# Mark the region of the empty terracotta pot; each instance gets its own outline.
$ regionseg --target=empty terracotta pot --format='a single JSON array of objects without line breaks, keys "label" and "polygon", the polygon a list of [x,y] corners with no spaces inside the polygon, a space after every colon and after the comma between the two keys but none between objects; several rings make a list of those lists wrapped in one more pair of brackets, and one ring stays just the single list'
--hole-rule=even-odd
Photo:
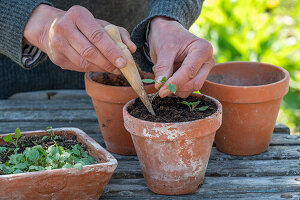
[{"label": "empty terracotta pot", "polygon": [[[98,120],[102,135],[106,144],[106,148],[110,151],[114,153],[125,155],[136,155],[133,143],[129,133],[124,127],[123,117],[122,110],[124,105],[130,100],[137,97],[137,96],[133,89],[129,86],[126,87],[122,86],[114,86],[102,84],[100,83],[103,77],[103,73],[85,73],[85,87],[87,94],[91,97]],[[152,93],[156,91],[153,84],[145,87],[146,93]],[[96,79],[101,80],[97,82],[93,80]]]},{"label": "empty terracotta pot", "polygon": [[[68,168],[41,171],[6,175],[0,175],[0,200],[16,200],[47,199],[63,200],[68,199],[98,199],[109,181],[113,173],[117,166],[117,160],[108,152],[103,148],[100,145],[81,130],[76,128],[59,128],[54,130],[55,135],[65,135],[68,137],[76,136],[77,140],[78,141],[86,145],[89,154],[96,160],[100,162],[96,164],[83,166],[82,171],[74,168],[66,169]],[[22,132],[22,135],[29,137],[37,135],[44,136],[49,134],[45,131],[31,131],[27,132]],[[3,138],[6,134],[0,135],[0,143],[4,143]]]},{"label": "empty terracotta pot", "polygon": [[197,190],[201,185],[203,181],[214,138],[216,130],[221,126],[222,108],[220,102],[210,97],[206,97],[213,100],[217,106],[217,111],[209,117],[202,119],[188,122],[168,123],[161,123],[146,121],[133,117],[128,113],[127,108],[135,102],[132,100],[125,105],[123,110],[125,127],[131,134],[147,186],[152,191],[159,194],[174,195],[178,195],[191,193]]},{"label": "empty terracotta pot", "polygon": [[219,100],[222,104],[223,108],[223,120],[221,128],[217,131],[215,140],[217,148],[222,152],[234,155],[254,155],[266,151],[269,145],[282,99],[284,95],[288,92],[289,84],[289,73],[283,68],[268,64],[253,62],[228,62],[218,64],[213,68],[200,91]]}]

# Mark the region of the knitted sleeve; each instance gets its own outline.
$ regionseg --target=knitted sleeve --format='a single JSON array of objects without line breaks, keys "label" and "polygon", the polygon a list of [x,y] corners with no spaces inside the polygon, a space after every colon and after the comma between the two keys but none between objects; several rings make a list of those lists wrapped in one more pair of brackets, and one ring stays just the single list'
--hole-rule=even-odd
[{"label": "knitted sleeve", "polygon": [[147,58],[147,53],[145,53],[145,47],[147,47],[146,36],[147,29],[148,25],[152,18],[159,16],[164,16],[175,20],[180,23],[186,28],[188,29],[197,18],[200,14],[202,6],[204,0],[148,0],[148,10],[147,17],[140,23],[135,27],[132,33],[132,40],[137,46],[137,51],[134,55],[136,61],[143,70],[147,71],[151,71],[152,66],[153,64]]},{"label": "knitted sleeve", "polygon": [[23,33],[27,22],[34,8],[41,4],[45,4],[52,5],[48,2],[43,0],[1,0],[0,3],[0,53],[8,57],[15,62],[21,66],[25,68],[32,68],[45,58],[46,54],[41,51],[38,48],[23,44]]}]

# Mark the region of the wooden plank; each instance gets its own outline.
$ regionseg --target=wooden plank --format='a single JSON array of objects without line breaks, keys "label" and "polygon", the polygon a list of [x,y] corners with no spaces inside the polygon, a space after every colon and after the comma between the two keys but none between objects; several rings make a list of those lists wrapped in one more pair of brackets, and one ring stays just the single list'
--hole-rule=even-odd
[{"label": "wooden plank", "polygon": [[[191,195],[173,196],[157,195],[157,194],[152,196],[146,195],[148,196],[138,196],[131,192],[122,192],[123,194],[127,194],[127,196],[123,195],[122,196],[118,195],[114,195],[108,196],[104,195],[100,197],[100,200],[106,200],[104,199],[114,200],[118,200],[122,199],[127,200],[135,200],[133,199],[140,200],[183,200],[181,199],[188,200],[210,199],[217,200],[231,200],[235,199],[244,200],[281,200],[286,199],[280,196],[284,194],[272,193],[248,193],[240,194],[242,193],[230,194],[209,194]],[[289,192],[288,194],[293,196],[287,199],[294,200],[299,200],[300,194],[299,196],[299,192]]]},{"label": "wooden plank", "polygon": [[57,100],[53,100],[33,101],[11,100],[0,100],[0,112],[3,111],[12,111],[10,112],[19,111],[23,111],[30,110],[34,111],[38,110],[46,110],[44,111],[53,110],[94,110],[91,99],[84,99],[64,100],[59,99]]},{"label": "wooden plank", "polygon": [[66,90],[47,90],[28,92],[18,93],[11,96],[9,99],[14,100],[32,100],[30,101],[37,100],[46,100],[50,98],[51,99],[75,99],[84,98],[88,98],[90,97],[86,94],[85,90],[81,90],[73,89],[68,90],[64,89]]},{"label": "wooden plank", "polygon": [[[294,159],[292,160],[221,160],[211,160],[209,161],[206,173],[207,176],[229,176],[235,177],[242,176],[240,177],[269,176],[283,176],[300,175],[300,169],[299,165],[300,163],[299,159]],[[134,160],[128,161],[118,160],[118,166],[113,176],[115,178],[141,178],[143,177],[141,169],[138,161]]]},{"label": "wooden plank", "polygon": [[[218,151],[216,147],[213,147],[211,152],[210,159],[211,160],[223,161],[224,160],[274,160],[299,159],[300,157],[300,153],[298,150],[300,147],[298,146],[270,146],[268,150],[267,151],[257,155],[251,156],[234,156],[223,153],[219,151]],[[113,154],[116,159],[120,161],[123,161],[138,160],[136,156],[124,156],[116,154]]]},{"label": "wooden plank", "polygon": [[94,110],[51,110],[47,111],[43,110],[38,110],[36,111],[2,111],[0,117],[0,122],[36,122],[45,121],[49,122],[54,121],[63,121],[68,122],[77,121],[81,122],[84,121],[88,121],[97,122],[96,114],[95,114]]},{"label": "wooden plank", "polygon": [[159,195],[150,191],[147,187],[144,179],[112,179],[107,186],[101,198],[100,199],[150,199],[226,199],[235,199],[239,198],[246,199],[280,199],[281,194],[289,194],[298,199],[300,197],[300,193],[299,181],[295,181],[296,176],[277,176],[273,177],[257,177],[253,178],[245,177],[206,177],[203,184],[199,190],[192,194],[180,196],[175,196]]}]

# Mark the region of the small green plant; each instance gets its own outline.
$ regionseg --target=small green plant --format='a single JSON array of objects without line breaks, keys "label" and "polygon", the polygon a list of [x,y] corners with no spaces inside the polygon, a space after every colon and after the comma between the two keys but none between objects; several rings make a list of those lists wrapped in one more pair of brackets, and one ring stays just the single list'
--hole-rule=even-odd
[{"label": "small green plant", "polygon": [[10,134],[7,135],[3,137],[3,139],[4,141],[10,143],[8,144],[13,144],[17,149],[18,147],[18,140],[21,136],[21,133],[19,128],[16,128],[15,131],[14,137]]},{"label": "small green plant", "polygon": [[[164,85],[166,83],[167,79],[165,76],[160,80],[162,81],[158,82],[152,79],[143,79],[142,82],[147,83],[156,83]],[[172,84],[168,84],[168,88],[174,95],[176,92],[176,85]]]},{"label": "small green plant", "polygon": [[188,106],[190,111],[192,111],[196,110],[196,109],[200,111],[204,111],[208,109],[210,107],[208,106],[204,106],[197,108],[196,108],[200,103],[200,101],[195,102],[191,102],[183,101],[182,102],[178,102],[179,104],[183,104]]},{"label": "small green plant", "polygon": [[[55,140],[55,135],[53,130],[50,126],[46,129],[50,135],[46,136],[56,143],[44,148],[40,145],[36,145],[32,147],[28,147],[21,153],[17,153],[17,141],[14,140],[13,142],[7,138],[7,142],[15,144],[16,148],[12,150],[13,154],[9,156],[9,160],[4,163],[0,162],[0,174],[15,174],[19,173],[28,172],[57,169],[64,168],[75,168],[81,170],[84,165],[88,165],[96,163],[96,162],[79,144],[73,145],[70,149],[66,149],[62,146],[58,146]],[[4,147],[0,147],[0,157],[6,157],[8,152],[10,148]],[[20,129],[16,130],[15,136],[19,137]]]}]

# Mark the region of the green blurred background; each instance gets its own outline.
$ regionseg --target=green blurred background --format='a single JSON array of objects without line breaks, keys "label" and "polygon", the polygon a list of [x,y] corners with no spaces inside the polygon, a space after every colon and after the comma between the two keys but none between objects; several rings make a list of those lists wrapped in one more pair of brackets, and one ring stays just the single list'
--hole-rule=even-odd
[{"label": "green blurred background", "polygon": [[211,42],[214,48],[214,56],[217,63],[229,61],[256,61],[273,64],[284,68],[290,72],[290,88],[288,94],[284,97],[277,121],[286,125],[291,129],[291,134],[300,134],[300,1],[296,0],[210,0],[206,0],[200,16],[190,29],[192,33]]}]

